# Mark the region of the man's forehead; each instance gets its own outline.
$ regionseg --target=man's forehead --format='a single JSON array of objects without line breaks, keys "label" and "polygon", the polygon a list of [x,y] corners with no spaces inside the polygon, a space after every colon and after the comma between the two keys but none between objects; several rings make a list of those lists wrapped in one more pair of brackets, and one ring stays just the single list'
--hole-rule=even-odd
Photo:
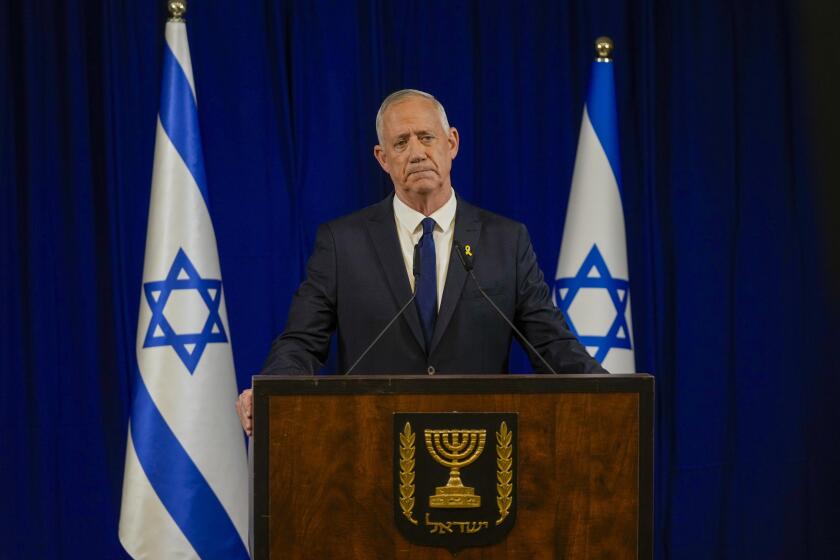
[{"label": "man's forehead", "polygon": [[388,106],[383,116],[383,124],[392,129],[404,129],[420,127],[424,129],[441,129],[440,116],[434,103],[430,100],[420,97],[411,97],[394,102]]}]

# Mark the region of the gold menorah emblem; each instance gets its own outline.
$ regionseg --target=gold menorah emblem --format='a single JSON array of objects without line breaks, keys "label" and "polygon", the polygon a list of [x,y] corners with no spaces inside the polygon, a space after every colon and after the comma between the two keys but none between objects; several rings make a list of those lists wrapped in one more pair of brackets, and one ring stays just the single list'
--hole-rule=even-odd
[{"label": "gold menorah emblem", "polygon": [[463,485],[460,475],[460,470],[474,462],[481,454],[485,447],[486,439],[486,429],[425,429],[424,434],[426,447],[431,456],[441,465],[450,469],[450,476],[446,486],[436,487],[435,495],[429,497],[429,505],[433,508],[477,508],[481,506],[481,497],[475,494],[474,488]]}]

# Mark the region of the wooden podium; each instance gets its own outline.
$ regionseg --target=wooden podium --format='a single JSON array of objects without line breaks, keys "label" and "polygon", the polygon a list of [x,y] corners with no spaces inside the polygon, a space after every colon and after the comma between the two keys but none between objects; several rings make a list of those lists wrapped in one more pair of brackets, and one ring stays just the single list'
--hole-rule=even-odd
[{"label": "wooden podium", "polygon": [[[518,419],[515,509],[515,521],[506,537],[496,544],[459,550],[457,559],[652,559],[653,378],[646,375],[479,375],[304,377],[254,376],[253,505],[254,559],[455,559],[448,549],[413,544],[396,526],[394,477],[395,415],[399,413],[457,412],[516,413]],[[420,434],[417,454],[425,453]],[[418,493],[417,500],[429,500]]]}]

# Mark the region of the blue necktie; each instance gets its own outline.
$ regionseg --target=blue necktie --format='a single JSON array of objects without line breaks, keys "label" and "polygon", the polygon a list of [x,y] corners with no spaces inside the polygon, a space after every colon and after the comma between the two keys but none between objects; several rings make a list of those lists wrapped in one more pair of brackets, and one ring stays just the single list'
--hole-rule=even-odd
[{"label": "blue necktie", "polygon": [[431,218],[426,217],[422,222],[423,234],[419,242],[420,254],[420,274],[417,278],[415,287],[416,295],[415,302],[420,320],[426,345],[426,351],[428,352],[434,330],[437,314],[436,257],[433,233],[436,222]]}]

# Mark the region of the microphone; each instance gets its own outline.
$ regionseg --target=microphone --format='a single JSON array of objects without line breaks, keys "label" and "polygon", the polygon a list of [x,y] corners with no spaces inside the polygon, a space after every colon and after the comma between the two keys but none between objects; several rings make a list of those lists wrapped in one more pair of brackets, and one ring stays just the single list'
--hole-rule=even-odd
[{"label": "microphone", "polygon": [[421,273],[421,260],[419,256],[419,244],[415,244],[413,255],[413,272],[415,289],[412,295],[366,348],[358,358],[343,375],[349,375],[388,330],[392,325],[404,312],[415,299],[416,295],[417,280]]},{"label": "microphone", "polygon": [[473,271],[474,264],[473,259],[474,256],[469,245],[462,247],[459,241],[454,240],[453,243],[460,261],[465,270],[474,281],[476,286],[482,295],[502,318],[526,345],[531,352],[536,355],[552,374],[557,374],[553,368],[535,348],[531,343],[508,318],[484,290],[481,286]]}]

